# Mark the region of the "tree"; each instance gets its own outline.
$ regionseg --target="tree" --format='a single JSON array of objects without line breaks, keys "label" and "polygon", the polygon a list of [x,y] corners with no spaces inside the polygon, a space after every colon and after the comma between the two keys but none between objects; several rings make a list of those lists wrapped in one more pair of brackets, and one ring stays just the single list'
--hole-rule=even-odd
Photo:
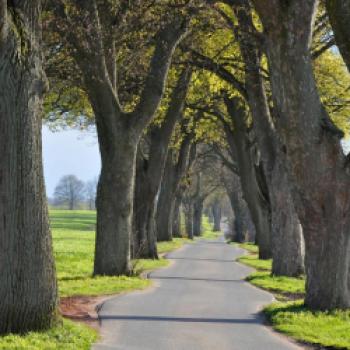
[{"label": "tree", "polygon": [[349,294],[350,290],[349,278],[350,260],[350,240],[349,189],[348,160],[343,153],[340,141],[343,134],[332,122],[320,99],[313,72],[313,66],[310,51],[313,23],[317,4],[316,0],[269,1],[253,0],[255,7],[263,24],[274,105],[278,116],[277,130],[285,146],[284,151],[288,164],[288,175],[292,181],[294,202],[303,228],[306,252],[306,305],[313,309],[349,308],[350,304]]},{"label": "tree", "polygon": [[79,202],[83,200],[84,196],[85,188],[85,184],[74,175],[66,175],[60,179],[58,184],[55,189],[54,194],[54,199],[57,204],[66,204],[69,210],[75,210]]},{"label": "tree", "polygon": [[86,199],[88,204],[89,210],[94,210],[95,208],[96,195],[97,191],[97,186],[98,180],[99,179],[95,178],[92,180],[88,181],[85,185],[85,191],[84,189]]},{"label": "tree", "polygon": [[349,24],[350,20],[350,0],[326,0],[326,6],[328,14],[334,33],[336,42],[340,52],[350,72],[350,28]]},{"label": "tree", "polygon": [[[191,78],[192,73],[189,67],[185,67],[181,73],[171,94],[169,103],[164,118],[161,125],[152,125],[148,128],[148,132],[143,139],[144,142],[140,142],[138,148],[137,157],[135,195],[134,200],[134,224],[133,247],[133,255],[138,257],[151,258],[157,258],[155,217],[156,211],[156,200],[164,170],[168,152],[168,149],[176,122],[182,117],[187,93]],[[147,147],[142,147],[145,142]],[[148,148],[148,152],[144,150]]]},{"label": "tree", "polygon": [[[183,132],[184,136],[177,151],[175,148],[169,149],[159,194],[157,204],[157,213],[156,217],[157,231],[157,241],[171,241],[173,237],[172,231],[174,220],[177,213],[174,213],[176,199],[181,181],[194,160],[196,150],[195,146],[192,142],[194,136],[192,132],[187,133],[185,128]],[[187,122],[183,122],[182,126],[184,129]]]},{"label": "tree", "polygon": [[[123,105],[120,90],[123,80],[117,78],[117,71],[123,64],[118,64],[123,52],[118,44],[123,27],[138,10],[138,6],[128,1],[117,2],[89,0],[87,1],[63,1],[52,2],[54,15],[59,19],[56,29],[60,37],[83,76],[83,87],[88,97],[95,117],[101,156],[102,166],[98,187],[96,204],[97,208],[97,225],[94,270],[94,275],[118,275],[130,273],[130,244],[132,229],[133,205],[137,146],[144,131],[153,118],[162,98],[169,68],[174,50],[186,33],[190,17],[186,11],[179,13],[183,7],[168,12],[157,20],[151,19],[151,23],[155,23],[156,32],[153,36],[150,62],[141,88],[136,96]],[[137,46],[131,50],[137,52]],[[76,31],[70,31],[73,26]]]},{"label": "tree", "polygon": [[54,265],[42,166],[41,135],[42,100],[46,87],[41,58],[41,0],[12,2],[0,0],[0,147],[1,151],[0,172],[0,212],[1,218],[0,231],[0,333],[21,333],[46,329],[54,324],[56,319],[57,291]]}]

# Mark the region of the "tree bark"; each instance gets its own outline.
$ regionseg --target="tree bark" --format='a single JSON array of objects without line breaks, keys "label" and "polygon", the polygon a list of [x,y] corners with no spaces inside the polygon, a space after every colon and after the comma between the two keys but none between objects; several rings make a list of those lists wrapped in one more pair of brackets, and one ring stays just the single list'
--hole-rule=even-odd
[{"label": "tree bark", "polygon": [[192,239],[194,238],[193,223],[193,217],[194,219],[193,211],[193,207],[190,202],[188,205],[184,205],[185,226],[186,230],[187,238]]},{"label": "tree bark", "polygon": [[202,235],[202,226],[203,206],[203,200],[199,195],[199,198],[195,198],[193,202],[193,235],[197,237]]},{"label": "tree bark", "polygon": [[123,130],[121,126],[119,130],[121,134],[116,137],[113,147],[104,148],[105,140],[104,134],[100,129],[98,134],[100,146],[102,165],[101,172],[98,184],[96,204],[97,214],[97,227],[95,248],[94,275],[117,275],[128,274],[131,272],[130,257],[130,246],[132,218],[132,208],[134,191],[135,165],[137,139],[133,140],[128,134],[128,130]]},{"label": "tree bark", "polygon": [[221,218],[222,220],[221,205],[220,203],[217,199],[212,205],[212,211],[214,224],[213,222],[213,231],[219,232],[220,230],[221,232]]},{"label": "tree bark", "polygon": [[48,215],[42,165],[41,126],[43,93],[46,87],[41,58],[41,2],[36,0],[13,3],[0,1],[0,148],[1,152],[0,173],[0,190],[1,194],[0,213],[0,334],[15,333],[44,330],[53,325],[56,319],[57,293],[55,271],[52,250],[52,243],[48,220]]},{"label": "tree bark", "polygon": [[317,1],[311,0],[292,0],[287,4],[280,1],[255,0],[254,4],[263,23],[274,104],[278,118],[277,129],[282,138],[288,163],[288,174],[292,181],[294,202],[303,228],[306,252],[305,263],[307,279],[305,304],[314,309],[346,308],[350,307],[350,285],[349,281],[350,259],[350,240],[349,229],[350,225],[349,204],[350,195],[349,178],[347,171],[347,160],[343,153],[340,143],[341,133],[331,121],[319,97],[313,73],[310,49],[313,21],[316,9]]},{"label": "tree bark", "polygon": [[349,27],[350,19],[350,0],[327,0],[326,5],[327,11],[335,37],[336,43],[343,58],[347,66],[349,73],[350,71],[350,25]]},{"label": "tree bark", "polygon": [[290,186],[287,177],[286,169],[284,164],[275,164],[272,176],[270,189],[272,213],[272,253],[273,257],[272,270],[272,274],[276,276],[282,276],[297,277],[304,273],[304,253],[305,255],[304,242],[300,221],[294,206],[294,202],[288,187]]},{"label": "tree bark", "polygon": [[181,211],[180,213],[181,202],[182,200],[180,195],[177,195],[175,201],[174,209],[173,214],[173,224],[172,229],[173,237],[182,237],[181,226]]}]

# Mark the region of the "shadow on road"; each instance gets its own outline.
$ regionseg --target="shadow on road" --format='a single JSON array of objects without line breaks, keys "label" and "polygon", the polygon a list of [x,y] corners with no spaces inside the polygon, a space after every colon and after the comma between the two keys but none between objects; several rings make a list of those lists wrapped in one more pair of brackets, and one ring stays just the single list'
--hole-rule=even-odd
[{"label": "shadow on road", "polygon": [[173,322],[177,322],[200,323],[211,323],[234,324],[262,324],[262,318],[258,315],[254,315],[254,318],[241,319],[209,318],[180,317],[150,316],[140,316],[134,315],[136,316],[126,315],[101,315],[99,320],[109,320],[144,321],[153,321],[160,322],[158,321]]}]

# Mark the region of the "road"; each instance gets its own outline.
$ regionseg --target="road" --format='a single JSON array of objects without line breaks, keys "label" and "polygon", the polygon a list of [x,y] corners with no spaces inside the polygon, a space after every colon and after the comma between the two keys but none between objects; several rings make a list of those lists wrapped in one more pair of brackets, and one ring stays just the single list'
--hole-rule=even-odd
[{"label": "road", "polygon": [[303,349],[264,326],[264,318],[257,312],[266,304],[270,303],[273,299],[272,295],[248,284],[243,279],[253,270],[233,261],[245,252],[241,249],[231,246],[221,239],[214,241],[206,241],[202,240],[189,244],[167,256],[172,262],[170,266],[151,273],[150,277],[154,282],[154,286],[146,291],[134,292],[119,296],[106,302],[100,310],[102,341],[94,346],[93,350],[244,350],[266,350]]}]

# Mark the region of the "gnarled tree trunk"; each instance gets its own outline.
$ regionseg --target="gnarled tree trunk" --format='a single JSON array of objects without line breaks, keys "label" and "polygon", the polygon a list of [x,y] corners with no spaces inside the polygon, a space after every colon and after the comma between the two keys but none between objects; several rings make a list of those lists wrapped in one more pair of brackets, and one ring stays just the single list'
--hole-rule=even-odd
[{"label": "gnarled tree trunk", "polygon": [[41,133],[42,99],[45,85],[41,62],[41,28],[40,24],[41,2],[36,0],[12,3],[0,0],[0,148],[1,152],[0,171],[0,295],[0,334],[10,333],[21,333],[46,329],[53,325],[56,319],[57,291],[47,207],[42,165]]},{"label": "gnarled tree trunk", "polygon": [[307,278],[305,304],[314,309],[350,308],[350,285],[349,281],[350,259],[350,220],[349,209],[350,197],[349,176],[347,170],[348,165],[340,144],[341,133],[331,121],[319,97],[314,77],[310,49],[313,21],[316,9],[317,0],[293,0],[288,2],[255,0],[254,4],[263,23],[267,46],[267,50],[274,104],[278,118],[277,129],[283,141],[288,162],[288,172],[293,184],[293,197],[304,232],[306,254],[305,265]]}]

